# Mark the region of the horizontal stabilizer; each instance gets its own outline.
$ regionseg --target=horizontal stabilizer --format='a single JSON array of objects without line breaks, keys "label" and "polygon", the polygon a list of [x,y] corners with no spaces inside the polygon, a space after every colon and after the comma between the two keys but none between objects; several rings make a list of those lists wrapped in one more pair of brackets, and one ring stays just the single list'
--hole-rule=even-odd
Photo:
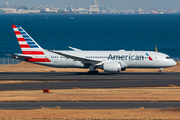
[{"label": "horizontal stabilizer", "polygon": [[14,55],[16,54],[13,55],[9,54],[5,54],[8,56],[12,56],[11,57],[16,59],[19,58],[32,58],[32,56],[22,55],[24,54],[20,54]]}]

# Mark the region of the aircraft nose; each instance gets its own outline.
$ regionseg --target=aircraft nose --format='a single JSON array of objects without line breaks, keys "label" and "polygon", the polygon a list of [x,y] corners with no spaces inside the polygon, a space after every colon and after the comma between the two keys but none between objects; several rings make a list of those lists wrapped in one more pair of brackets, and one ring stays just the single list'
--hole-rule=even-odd
[{"label": "aircraft nose", "polygon": [[165,66],[168,67],[172,67],[176,65],[176,63],[173,59],[169,59],[169,60],[165,62]]},{"label": "aircraft nose", "polygon": [[173,59],[172,64],[172,66],[175,66],[177,64]]}]

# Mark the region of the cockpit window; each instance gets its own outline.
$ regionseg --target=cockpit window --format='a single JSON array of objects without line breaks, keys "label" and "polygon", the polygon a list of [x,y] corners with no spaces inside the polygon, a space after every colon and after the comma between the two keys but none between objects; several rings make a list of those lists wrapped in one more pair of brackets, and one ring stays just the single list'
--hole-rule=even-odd
[{"label": "cockpit window", "polygon": [[165,58],[167,59],[172,59],[172,58],[168,56],[168,57]]}]

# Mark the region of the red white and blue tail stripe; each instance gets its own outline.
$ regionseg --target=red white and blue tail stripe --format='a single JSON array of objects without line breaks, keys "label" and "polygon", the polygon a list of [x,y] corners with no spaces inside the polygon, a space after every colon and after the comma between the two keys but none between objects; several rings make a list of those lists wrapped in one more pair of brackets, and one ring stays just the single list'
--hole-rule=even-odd
[{"label": "red white and blue tail stripe", "polygon": [[37,56],[40,58],[31,58],[29,57],[25,58],[25,61],[30,62],[52,62],[47,58],[45,56],[44,49],[39,46],[31,37],[21,26],[16,25],[12,25],[14,31],[18,41],[23,54],[23,55],[28,56]]},{"label": "red white and blue tail stripe", "polygon": [[14,31],[20,46],[23,54],[28,55],[44,55],[43,49],[33,40],[23,28],[17,25],[12,25]]}]

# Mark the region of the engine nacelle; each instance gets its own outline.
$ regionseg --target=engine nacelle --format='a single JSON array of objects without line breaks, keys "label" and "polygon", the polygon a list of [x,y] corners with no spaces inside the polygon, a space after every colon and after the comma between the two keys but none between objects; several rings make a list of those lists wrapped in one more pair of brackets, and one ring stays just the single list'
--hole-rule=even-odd
[{"label": "engine nacelle", "polygon": [[107,62],[103,64],[103,70],[106,72],[121,72],[121,63],[119,62]]}]

